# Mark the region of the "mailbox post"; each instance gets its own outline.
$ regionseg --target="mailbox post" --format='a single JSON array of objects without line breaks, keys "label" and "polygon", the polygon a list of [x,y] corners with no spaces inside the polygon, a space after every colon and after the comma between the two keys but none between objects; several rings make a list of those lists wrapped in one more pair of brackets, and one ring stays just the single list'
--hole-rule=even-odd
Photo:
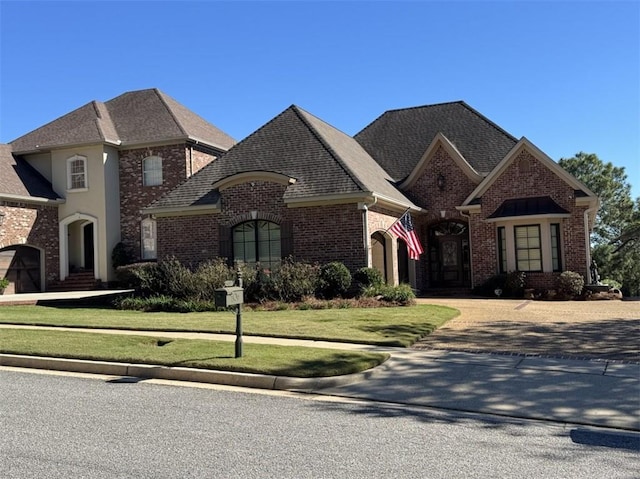
[{"label": "mailbox post", "polygon": [[243,352],[242,343],[242,315],[243,291],[243,285],[242,272],[238,266],[237,275],[237,286],[233,286],[233,281],[225,282],[225,287],[223,288],[216,289],[214,299],[217,307],[223,307],[236,306],[236,330],[235,353],[235,357],[238,358],[242,357]]}]

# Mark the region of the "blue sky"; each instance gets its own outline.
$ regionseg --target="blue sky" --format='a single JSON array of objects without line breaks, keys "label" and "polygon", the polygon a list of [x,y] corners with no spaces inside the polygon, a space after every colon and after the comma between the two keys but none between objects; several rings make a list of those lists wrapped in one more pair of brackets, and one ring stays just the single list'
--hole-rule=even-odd
[{"label": "blue sky", "polygon": [[93,100],[106,101],[126,91],[156,87],[239,140],[294,103],[352,136],[386,110],[459,100],[463,100],[516,137],[525,136],[555,160],[584,150],[625,169],[635,197],[640,195],[640,1],[520,1],[380,2],[167,1],[47,2],[0,0],[0,143],[10,141]]}]

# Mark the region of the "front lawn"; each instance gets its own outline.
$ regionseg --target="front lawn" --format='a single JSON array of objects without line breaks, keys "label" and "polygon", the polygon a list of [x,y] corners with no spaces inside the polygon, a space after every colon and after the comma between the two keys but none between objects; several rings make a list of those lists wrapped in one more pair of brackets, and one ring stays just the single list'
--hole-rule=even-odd
[{"label": "front lawn", "polygon": [[[243,311],[243,334],[248,335],[321,340],[407,347],[459,314],[457,310],[443,306],[427,305],[408,307],[328,309],[324,310]],[[160,331],[184,331],[218,333],[235,333],[235,313],[228,312],[176,313],[149,313],[111,309],[32,306],[1,306],[0,311],[0,323],[11,324]]]},{"label": "front lawn", "polygon": [[235,358],[235,347],[234,342],[201,340],[194,340],[62,331],[6,329],[0,330],[0,353],[129,363],[198,368],[294,377],[326,377],[360,372],[379,365],[388,358],[387,354],[299,347],[252,344],[243,343],[243,358]]}]

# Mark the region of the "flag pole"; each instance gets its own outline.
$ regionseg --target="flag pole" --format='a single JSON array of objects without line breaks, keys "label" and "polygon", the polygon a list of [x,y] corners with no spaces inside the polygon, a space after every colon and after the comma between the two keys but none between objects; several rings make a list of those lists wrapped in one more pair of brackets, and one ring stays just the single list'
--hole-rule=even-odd
[{"label": "flag pole", "polygon": [[393,222],[391,226],[390,226],[385,230],[383,234],[387,233],[393,226],[405,216],[410,209],[410,207],[408,207],[399,218],[398,218]]}]

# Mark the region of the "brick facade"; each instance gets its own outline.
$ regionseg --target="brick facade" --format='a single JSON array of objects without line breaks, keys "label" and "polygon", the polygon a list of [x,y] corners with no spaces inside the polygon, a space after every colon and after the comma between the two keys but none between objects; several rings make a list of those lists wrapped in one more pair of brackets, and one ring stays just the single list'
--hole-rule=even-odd
[{"label": "brick facade", "polygon": [[[573,188],[524,148],[513,160],[482,196],[481,214],[471,214],[472,221],[470,229],[472,249],[472,262],[474,274],[474,283],[478,285],[497,273],[496,225],[483,221],[490,215],[507,199],[530,197],[549,196],[561,207],[570,212],[570,218],[561,218],[562,244],[562,269],[577,272],[587,278],[585,230],[584,221],[585,207],[575,206],[575,194]],[[539,288],[553,288],[558,273],[528,273],[528,286]]]},{"label": "brick facade", "polygon": [[283,225],[287,223],[291,225],[293,257],[299,261],[324,263],[339,260],[353,271],[367,264],[363,240],[363,212],[358,209],[356,203],[336,205],[288,208],[283,198],[287,185],[266,181],[248,181],[221,191],[222,212],[203,215],[158,218],[158,258],[173,255],[186,264],[194,264],[220,256],[220,226],[230,228],[244,221],[252,219],[263,219]]},{"label": "brick facade", "polygon": [[[120,151],[119,171],[120,184],[121,240],[132,260],[139,260],[141,255],[141,233],[140,224],[143,219],[140,210],[167,193],[183,182],[192,174],[196,172],[215,158],[214,154],[198,150],[185,144],[171,145],[125,150]],[[162,157],[163,181],[161,185],[153,186],[143,186],[143,160],[150,156]]]},{"label": "brick facade", "polygon": [[0,230],[0,250],[9,246],[24,245],[38,248],[41,252],[40,261],[44,263],[44,277],[47,284],[58,279],[59,267],[58,207],[50,205],[39,205],[21,202],[0,201],[0,213],[4,214],[3,226]]}]

